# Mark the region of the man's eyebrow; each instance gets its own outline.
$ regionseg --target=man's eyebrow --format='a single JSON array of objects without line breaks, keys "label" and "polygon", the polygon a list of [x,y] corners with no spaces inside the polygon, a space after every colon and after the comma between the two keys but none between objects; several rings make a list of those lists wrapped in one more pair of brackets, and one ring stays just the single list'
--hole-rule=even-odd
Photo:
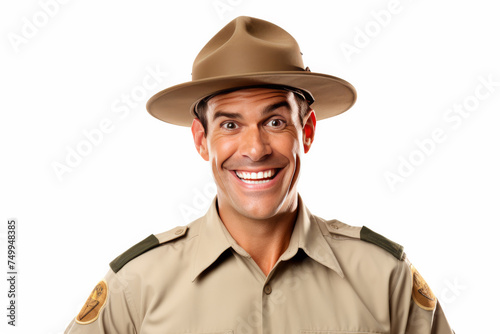
[{"label": "man's eyebrow", "polygon": [[[291,107],[288,101],[281,101],[279,102],[268,106],[262,111],[261,115],[265,115],[272,112],[277,109],[283,107],[287,107],[291,111]],[[214,115],[212,121],[215,121],[217,118],[224,117],[232,119],[242,119],[243,117],[241,114],[237,113],[230,112],[224,111],[218,111],[214,113]]]},{"label": "man's eyebrow", "polygon": [[232,119],[242,119],[242,115],[238,113],[235,113],[223,111],[218,111],[214,113],[213,120],[214,122],[217,118],[222,117],[224,117]]},{"label": "man's eyebrow", "polygon": [[291,110],[291,107],[288,101],[285,100],[268,106],[262,111],[262,115],[265,115],[272,112],[277,109],[282,107],[286,107],[289,110]]}]

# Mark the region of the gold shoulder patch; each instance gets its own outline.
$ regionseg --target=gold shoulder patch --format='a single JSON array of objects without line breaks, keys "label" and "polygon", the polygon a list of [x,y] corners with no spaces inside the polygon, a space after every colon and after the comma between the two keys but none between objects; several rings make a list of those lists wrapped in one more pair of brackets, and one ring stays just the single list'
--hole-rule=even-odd
[{"label": "gold shoulder patch", "polygon": [[410,265],[411,270],[412,274],[413,285],[412,292],[412,298],[417,305],[421,308],[425,310],[434,310],[437,301],[435,296],[428,285],[413,265]]},{"label": "gold shoulder patch", "polygon": [[96,286],[93,290],[80,312],[75,319],[76,322],[80,324],[89,324],[95,321],[98,317],[102,308],[105,304],[107,299],[108,291],[108,287],[106,281],[102,279]]}]

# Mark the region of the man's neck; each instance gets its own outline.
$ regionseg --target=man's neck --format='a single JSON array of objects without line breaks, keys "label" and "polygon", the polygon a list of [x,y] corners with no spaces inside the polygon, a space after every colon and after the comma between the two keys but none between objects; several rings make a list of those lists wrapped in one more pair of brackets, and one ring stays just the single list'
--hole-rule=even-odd
[{"label": "man's neck", "polygon": [[230,210],[219,209],[219,215],[226,228],[233,238],[252,258],[267,277],[268,275],[280,257],[288,247],[297,216],[298,212],[298,206],[296,202],[293,210],[272,217],[268,219],[257,220],[246,217]]}]

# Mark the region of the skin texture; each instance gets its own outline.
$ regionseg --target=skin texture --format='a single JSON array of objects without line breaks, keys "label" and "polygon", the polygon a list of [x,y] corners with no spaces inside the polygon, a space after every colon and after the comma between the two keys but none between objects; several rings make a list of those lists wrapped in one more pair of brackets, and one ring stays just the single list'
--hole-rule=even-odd
[{"label": "skin texture", "polygon": [[[308,152],[314,139],[316,118],[313,109],[309,110],[301,125],[297,103],[292,92],[263,88],[251,88],[215,96],[208,101],[207,116],[208,121],[206,134],[199,120],[195,118],[191,126],[194,142],[197,150],[203,159],[210,162],[217,188],[218,208],[221,220],[238,244],[250,254],[263,273],[267,276],[281,255],[287,248],[296,218],[298,201],[297,186],[303,154]],[[274,175],[270,182],[259,184],[250,184],[240,179],[235,173],[273,171]]]}]

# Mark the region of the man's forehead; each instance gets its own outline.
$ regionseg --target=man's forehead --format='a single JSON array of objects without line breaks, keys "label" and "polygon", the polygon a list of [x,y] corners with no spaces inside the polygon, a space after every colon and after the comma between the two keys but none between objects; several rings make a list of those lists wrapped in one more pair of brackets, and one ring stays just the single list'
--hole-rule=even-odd
[{"label": "man's forehead", "polygon": [[293,100],[293,95],[294,93],[288,90],[276,88],[262,88],[259,87],[255,88],[244,88],[225,93],[218,94],[210,98],[207,103],[211,110],[222,108],[226,105],[233,105],[244,104],[250,102],[275,103],[281,100],[284,101],[289,101]]}]

